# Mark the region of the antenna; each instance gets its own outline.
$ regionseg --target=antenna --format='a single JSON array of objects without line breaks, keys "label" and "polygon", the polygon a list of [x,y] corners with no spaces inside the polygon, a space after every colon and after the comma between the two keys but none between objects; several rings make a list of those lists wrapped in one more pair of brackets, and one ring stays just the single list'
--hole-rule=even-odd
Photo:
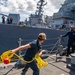
[{"label": "antenna", "polygon": [[38,16],[43,15],[43,7],[48,3],[44,1],[46,0],[40,0],[39,2],[38,0],[37,7],[36,13]]}]

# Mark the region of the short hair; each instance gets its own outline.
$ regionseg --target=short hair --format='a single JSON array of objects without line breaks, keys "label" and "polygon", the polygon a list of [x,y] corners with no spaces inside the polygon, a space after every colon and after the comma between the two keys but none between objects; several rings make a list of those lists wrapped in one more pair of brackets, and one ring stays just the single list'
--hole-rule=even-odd
[{"label": "short hair", "polygon": [[73,30],[75,29],[75,26],[70,26],[70,29]]},{"label": "short hair", "polygon": [[70,26],[70,28],[75,28],[75,26]]},{"label": "short hair", "polygon": [[46,34],[44,33],[40,33],[38,36],[38,40],[46,40]]}]

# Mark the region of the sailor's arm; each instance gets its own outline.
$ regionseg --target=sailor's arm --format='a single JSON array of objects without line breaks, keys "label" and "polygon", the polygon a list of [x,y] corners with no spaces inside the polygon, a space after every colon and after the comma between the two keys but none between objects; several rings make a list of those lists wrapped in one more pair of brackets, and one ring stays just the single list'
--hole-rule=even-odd
[{"label": "sailor's arm", "polygon": [[66,35],[60,35],[61,38],[68,36],[69,33],[64,34]]},{"label": "sailor's arm", "polygon": [[39,52],[39,56],[43,55],[42,54],[42,49],[40,49]]},{"label": "sailor's arm", "polygon": [[65,37],[69,35],[69,33],[64,34],[66,35],[62,35],[62,37]]},{"label": "sailor's arm", "polygon": [[18,51],[26,49],[31,47],[30,44],[25,44],[27,45],[23,45],[18,47],[14,49],[12,49],[12,52],[15,53]]}]

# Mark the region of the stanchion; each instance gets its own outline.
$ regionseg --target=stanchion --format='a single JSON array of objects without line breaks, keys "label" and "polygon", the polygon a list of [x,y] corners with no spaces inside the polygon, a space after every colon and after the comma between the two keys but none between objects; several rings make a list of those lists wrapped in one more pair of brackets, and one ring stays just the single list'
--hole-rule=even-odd
[{"label": "stanchion", "polygon": [[[20,68],[24,65],[22,61],[19,59],[18,60],[15,66],[18,68]],[[19,46],[21,46],[22,40],[20,37],[18,42]],[[19,55],[22,59],[22,51],[19,51]]]}]

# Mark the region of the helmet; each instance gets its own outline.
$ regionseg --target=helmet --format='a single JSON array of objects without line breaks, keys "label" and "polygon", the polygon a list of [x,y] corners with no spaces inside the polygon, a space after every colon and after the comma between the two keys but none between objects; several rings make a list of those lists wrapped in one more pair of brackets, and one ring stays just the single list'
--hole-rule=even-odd
[{"label": "helmet", "polygon": [[46,34],[45,33],[41,33],[38,35],[38,39],[41,40],[46,40]]}]

